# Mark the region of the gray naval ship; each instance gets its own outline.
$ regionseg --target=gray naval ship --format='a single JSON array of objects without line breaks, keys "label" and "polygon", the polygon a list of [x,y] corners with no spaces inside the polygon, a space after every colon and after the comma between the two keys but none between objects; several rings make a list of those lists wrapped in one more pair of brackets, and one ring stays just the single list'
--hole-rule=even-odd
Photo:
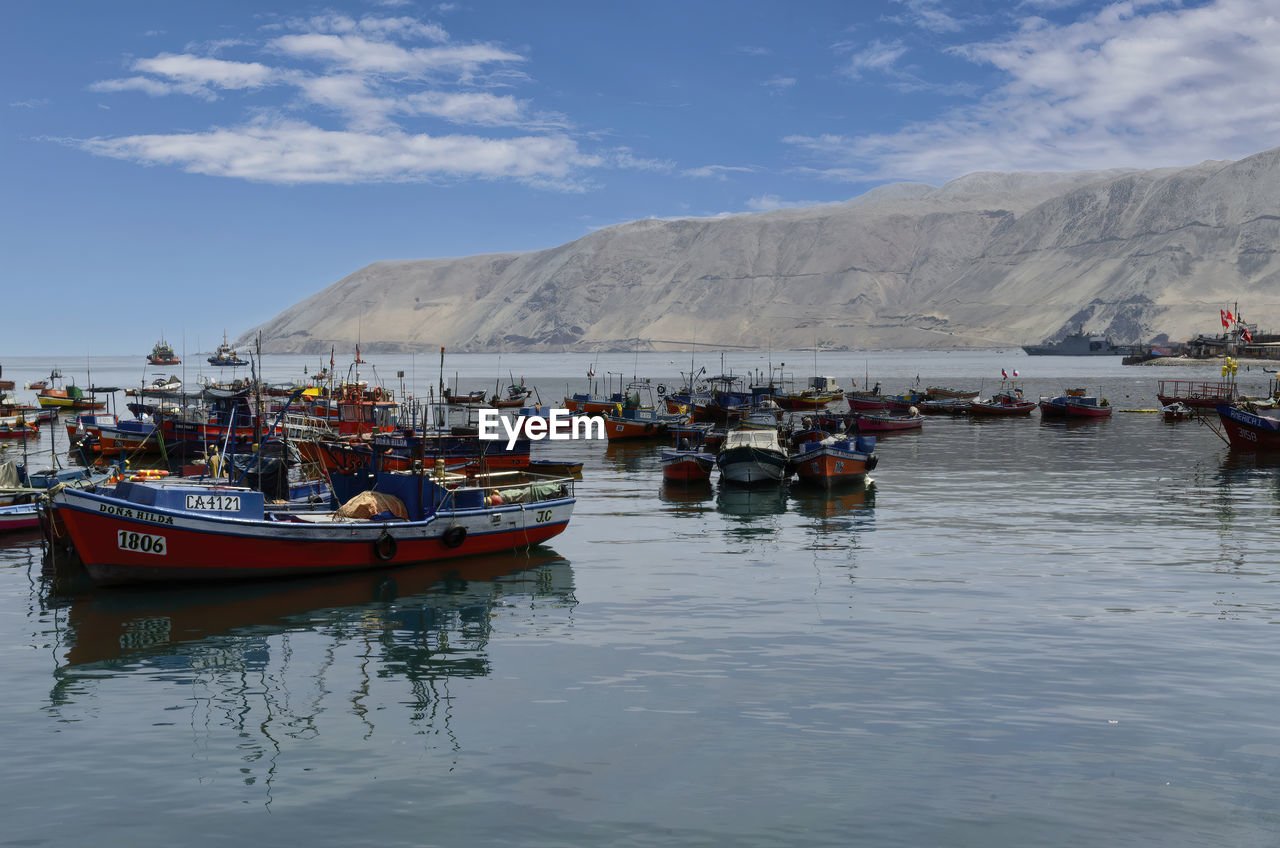
[{"label": "gray naval ship", "polygon": [[1023,350],[1029,355],[1090,356],[1106,356],[1127,355],[1131,353],[1131,346],[1118,346],[1113,344],[1104,336],[1077,333],[1068,336],[1056,343],[1037,345],[1023,346]]}]

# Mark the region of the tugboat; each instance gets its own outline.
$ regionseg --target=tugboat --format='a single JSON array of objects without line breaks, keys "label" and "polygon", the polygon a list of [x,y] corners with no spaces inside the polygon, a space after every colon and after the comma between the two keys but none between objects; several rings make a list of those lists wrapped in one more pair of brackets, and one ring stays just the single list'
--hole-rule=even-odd
[{"label": "tugboat", "polygon": [[209,364],[216,366],[240,366],[247,365],[247,362],[239,358],[235,350],[227,341],[224,332],[224,341],[208,359]]},{"label": "tugboat", "polygon": [[170,345],[163,338],[154,345],[152,352],[146,357],[149,364],[160,366],[165,366],[182,364],[180,360]]}]

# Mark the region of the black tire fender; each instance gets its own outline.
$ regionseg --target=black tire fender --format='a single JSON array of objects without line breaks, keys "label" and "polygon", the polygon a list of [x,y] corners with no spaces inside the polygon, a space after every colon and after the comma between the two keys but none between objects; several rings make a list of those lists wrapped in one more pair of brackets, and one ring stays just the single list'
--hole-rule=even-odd
[{"label": "black tire fender", "polygon": [[379,560],[384,562],[392,560],[396,554],[398,545],[396,540],[388,531],[384,529],[374,542],[374,554]]},{"label": "black tire fender", "polygon": [[458,525],[454,525],[445,530],[441,538],[442,542],[446,547],[455,548],[461,545],[466,538],[467,532],[465,527]]}]

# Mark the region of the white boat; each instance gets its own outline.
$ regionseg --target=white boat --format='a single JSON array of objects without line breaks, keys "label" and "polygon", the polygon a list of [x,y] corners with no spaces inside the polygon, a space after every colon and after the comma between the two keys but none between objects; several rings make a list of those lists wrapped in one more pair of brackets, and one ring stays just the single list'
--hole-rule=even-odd
[{"label": "white boat", "polygon": [[715,460],[722,479],[727,482],[748,485],[780,482],[787,475],[788,457],[780,443],[776,429],[737,428],[728,432]]}]

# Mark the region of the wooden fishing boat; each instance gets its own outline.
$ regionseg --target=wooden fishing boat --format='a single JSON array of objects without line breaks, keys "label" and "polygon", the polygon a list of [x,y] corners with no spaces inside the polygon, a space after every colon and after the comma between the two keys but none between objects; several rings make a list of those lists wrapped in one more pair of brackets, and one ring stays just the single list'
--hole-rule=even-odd
[{"label": "wooden fishing boat", "polygon": [[486,394],[484,390],[478,390],[466,393],[458,394],[454,393],[451,389],[446,387],[442,392],[442,399],[444,403],[454,405],[482,405],[486,403]]},{"label": "wooden fishing boat", "polygon": [[917,430],[921,430],[924,422],[924,416],[919,413],[867,412],[858,412],[851,416],[858,432],[884,434]]},{"label": "wooden fishing boat", "polygon": [[38,529],[39,525],[38,506],[36,502],[25,504],[18,504],[6,506],[0,506],[0,535],[7,533]]},{"label": "wooden fishing boat", "polygon": [[1112,413],[1112,408],[1107,399],[1093,396],[1068,396],[1067,409],[1067,417],[1074,419],[1080,418],[1091,419],[1098,419],[1110,417]]},{"label": "wooden fishing boat", "polygon": [[527,465],[528,471],[533,474],[550,475],[580,475],[583,468],[583,461],[554,460],[544,459],[535,460],[531,459]]},{"label": "wooden fishing boat", "polygon": [[40,431],[39,424],[34,420],[29,420],[25,415],[0,416],[0,439],[20,439],[39,436]]},{"label": "wooden fishing boat", "polygon": [[715,464],[715,455],[696,449],[667,448],[662,451],[660,461],[664,481],[686,483],[708,481]]},{"label": "wooden fishing boat", "polygon": [[965,415],[970,413],[971,400],[959,398],[940,398],[940,399],[924,401],[917,406],[920,412],[927,415]]},{"label": "wooden fishing boat", "polygon": [[1272,408],[1262,408],[1252,404],[1223,404],[1215,406],[1221,424],[1231,447],[1239,450],[1271,452],[1280,451],[1280,410]]},{"label": "wooden fishing boat", "polygon": [[928,386],[925,391],[926,399],[933,401],[952,399],[969,400],[976,398],[979,394],[979,390],[956,389],[956,388],[933,386]]},{"label": "wooden fishing boat", "polygon": [[624,401],[602,414],[607,439],[611,442],[622,440],[648,439],[666,436],[668,427],[673,424],[683,423],[688,419],[684,415],[665,412],[659,409],[652,388],[647,380],[632,382],[623,393]]},{"label": "wooden fishing boat", "polygon": [[533,393],[532,389],[525,387],[523,377],[519,383],[512,382],[507,388],[505,395],[499,395],[496,390],[489,402],[495,408],[521,408]]},{"label": "wooden fishing boat", "polygon": [[787,454],[780,444],[777,429],[740,428],[728,430],[716,458],[716,464],[719,469],[721,480],[729,483],[746,485],[780,483],[788,476],[789,467]]},{"label": "wooden fishing boat", "polygon": [[1192,409],[1184,403],[1180,402],[1176,402],[1162,407],[1161,412],[1165,421],[1173,422],[1187,420],[1195,414]]},{"label": "wooden fishing boat", "polygon": [[666,436],[668,425],[674,421],[684,421],[684,416],[672,416],[667,413],[660,413],[653,409],[625,409],[621,411],[603,415],[606,436],[609,441],[648,439]]},{"label": "wooden fishing boat", "polygon": [[823,409],[829,404],[840,401],[845,394],[832,377],[819,376],[811,378],[808,386],[797,392],[776,393],[772,395],[772,400],[784,409],[800,411],[814,411]]},{"label": "wooden fishing boat", "polygon": [[684,483],[704,482],[710,479],[711,472],[715,465],[715,455],[709,452],[702,440],[703,430],[685,430],[682,434],[675,436],[673,447],[666,448],[661,452],[660,461],[664,481]]},{"label": "wooden fishing boat", "polygon": [[49,387],[40,390],[37,396],[37,401],[41,407],[46,408],[90,410],[104,409],[107,404],[88,395],[76,385],[70,384],[63,388]]},{"label": "wooden fishing boat", "polygon": [[154,345],[151,353],[147,357],[147,361],[152,365],[163,366],[181,365],[181,361],[176,354],[171,346],[165,341],[161,339]]},{"label": "wooden fishing boat", "polygon": [[170,397],[178,394],[183,384],[180,378],[172,374],[167,377],[158,377],[149,384],[135,389],[131,388],[125,390],[125,396],[130,397]]},{"label": "wooden fishing boat", "polygon": [[1037,404],[1041,412],[1042,418],[1075,418],[1096,419],[1110,417],[1112,409],[1106,398],[1099,398],[1095,396],[1086,396],[1083,389],[1068,390],[1066,394],[1054,397],[1041,397]]},{"label": "wooden fishing boat", "polygon": [[101,585],[157,582],[230,581],[362,570],[395,565],[436,561],[539,544],[565,531],[575,504],[572,479],[521,481],[498,475],[455,487],[424,474],[383,472],[376,475],[370,492],[368,475],[334,475],[335,494],[340,482],[354,489],[339,512],[278,512],[267,506],[262,493],[246,488],[195,484],[184,479],[117,483],[110,495],[65,488],[50,496],[50,520],[42,525],[52,541],[53,526],[63,527],[91,579]]},{"label": "wooden fishing boat", "polygon": [[1241,399],[1235,383],[1231,381],[1207,381],[1159,380],[1157,390],[1157,397],[1163,407],[1179,401],[1192,409],[1214,409],[1221,404],[1233,404]]},{"label": "wooden fishing boat", "polygon": [[1008,417],[1027,416],[1038,407],[1038,403],[1023,398],[1021,389],[1005,389],[984,400],[975,399],[971,401],[970,414],[976,417]]},{"label": "wooden fishing boat", "polygon": [[854,438],[842,438],[830,437],[816,441],[806,441],[800,445],[800,450],[791,457],[791,466],[800,481],[828,488],[846,484],[862,483],[868,472],[875,468],[878,460],[874,452],[875,436],[858,436]]}]

